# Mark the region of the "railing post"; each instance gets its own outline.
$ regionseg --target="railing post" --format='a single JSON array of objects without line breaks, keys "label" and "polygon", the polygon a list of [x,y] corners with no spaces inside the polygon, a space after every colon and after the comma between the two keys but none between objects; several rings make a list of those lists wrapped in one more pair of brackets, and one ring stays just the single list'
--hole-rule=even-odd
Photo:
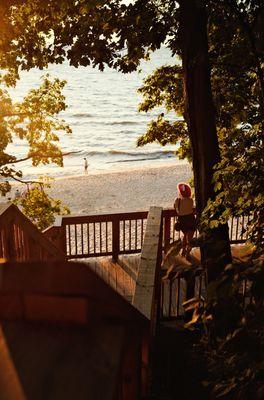
[{"label": "railing post", "polygon": [[58,246],[63,253],[67,255],[66,240],[66,227],[67,226],[63,225],[59,228],[58,229]]},{"label": "railing post", "polygon": [[55,219],[54,227],[56,230],[55,238],[55,242],[58,248],[66,255],[67,255],[66,236],[66,226],[67,225],[63,224],[63,217],[61,216],[57,216]]},{"label": "railing post", "polygon": [[[186,294],[185,301],[192,299],[194,296],[195,298],[195,276],[190,271],[189,276],[187,275],[185,279],[186,281]],[[185,312],[185,320],[189,321],[192,317],[192,311],[189,311]]]},{"label": "railing post", "polygon": [[115,263],[118,259],[120,248],[120,223],[119,219],[114,219],[112,223],[112,258]]},{"label": "railing post", "polygon": [[164,220],[164,248],[170,244],[170,237],[171,219],[170,215],[166,215],[165,213]]}]

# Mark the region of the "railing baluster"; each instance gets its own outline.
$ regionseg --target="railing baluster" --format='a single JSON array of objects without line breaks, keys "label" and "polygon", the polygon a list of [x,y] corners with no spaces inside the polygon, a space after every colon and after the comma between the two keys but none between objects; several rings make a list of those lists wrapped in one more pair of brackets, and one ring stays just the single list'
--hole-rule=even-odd
[{"label": "railing baluster", "polygon": [[142,249],[143,240],[144,230],[143,221],[145,220],[141,219],[141,239],[140,248]]},{"label": "railing baluster", "polygon": [[162,279],[161,281],[161,294],[160,309],[160,317],[162,318],[164,315],[164,283]]},{"label": "railing baluster", "polygon": [[100,249],[100,253],[102,253],[102,232],[101,221],[99,224],[99,241]]},{"label": "railing baluster", "polygon": [[131,250],[131,220],[129,220],[129,250]]},{"label": "railing baluster", "polygon": [[96,225],[94,221],[93,226],[93,248],[95,254],[96,252],[96,228],[95,224]]},{"label": "railing baluster", "polygon": [[74,231],[75,245],[75,253],[77,256],[78,252],[77,243],[78,243],[77,236],[77,226],[78,225],[74,224]]},{"label": "railing baluster", "polygon": [[232,216],[231,220],[230,235],[230,239],[232,242],[233,238],[233,229],[234,219]]},{"label": "railing baluster", "polygon": [[239,217],[237,217],[236,220],[236,240],[235,238],[236,242],[238,240],[238,236],[239,222]]},{"label": "railing baluster", "polygon": [[68,225],[68,237],[69,249],[69,253],[70,257],[72,255],[71,248],[71,225]]},{"label": "railing baluster", "polygon": [[108,252],[108,223],[106,220],[106,227],[105,225],[106,235],[106,252]]},{"label": "railing baluster", "polygon": [[83,255],[84,253],[84,237],[83,228],[83,224],[81,224],[81,251]]},{"label": "railing baluster", "polygon": [[89,225],[91,224],[87,223],[87,253],[90,254],[90,229]]},{"label": "railing baluster", "polygon": [[123,251],[127,250],[126,249],[126,244],[125,231],[126,233],[125,219],[123,222]]},{"label": "railing baluster", "polygon": [[138,249],[137,236],[138,223],[136,222],[138,221],[136,218],[135,223],[135,249],[137,250]]},{"label": "railing baluster", "polygon": [[245,234],[244,233],[244,228],[245,230],[244,225],[244,214],[242,217],[242,227],[241,234],[241,238],[242,240]]},{"label": "railing baluster", "polygon": [[176,217],[173,217],[173,241],[175,241],[175,236],[176,232],[174,228],[176,220]]},{"label": "railing baluster", "polygon": [[171,317],[172,303],[172,279],[170,279],[169,284],[169,303],[168,312],[168,316]]},{"label": "railing baluster", "polygon": [[169,246],[170,240],[170,233],[171,221],[171,217],[169,216],[167,216],[163,219],[165,220],[164,223],[164,246],[165,248],[168,244]]},{"label": "railing baluster", "polygon": [[176,317],[180,316],[179,315],[180,299],[180,289],[181,279],[179,278],[177,278],[177,287],[176,300],[177,298],[176,302],[177,300],[176,307]]}]

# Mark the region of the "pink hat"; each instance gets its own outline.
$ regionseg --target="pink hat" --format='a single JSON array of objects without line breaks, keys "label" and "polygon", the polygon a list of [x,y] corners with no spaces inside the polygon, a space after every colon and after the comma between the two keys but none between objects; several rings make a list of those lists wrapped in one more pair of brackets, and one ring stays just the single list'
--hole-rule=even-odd
[{"label": "pink hat", "polygon": [[178,190],[182,197],[187,198],[187,197],[191,197],[192,191],[191,193],[191,188],[188,184],[184,183],[179,183],[177,187],[178,187]]}]

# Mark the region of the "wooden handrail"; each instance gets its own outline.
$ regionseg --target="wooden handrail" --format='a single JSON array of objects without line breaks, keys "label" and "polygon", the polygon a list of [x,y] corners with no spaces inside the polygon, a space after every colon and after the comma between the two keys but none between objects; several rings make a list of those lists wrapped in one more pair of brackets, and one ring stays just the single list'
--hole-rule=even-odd
[{"label": "wooden handrail", "polygon": [[[86,258],[104,256],[112,256],[115,261],[120,254],[133,254],[141,252],[148,212],[144,211],[132,212],[107,214],[108,213],[79,216],[61,216],[57,218],[53,226],[47,229],[44,233],[51,240],[66,254],[68,259]],[[167,209],[162,211],[163,222],[162,243],[164,248],[165,246],[181,237],[182,233],[174,231],[174,226],[176,219],[176,214],[174,209]],[[244,243],[247,238],[242,228],[250,218],[244,216],[239,218],[232,218],[230,222],[230,231],[229,229],[231,243]]]},{"label": "wooden handrail", "polygon": [[65,253],[60,250],[39,231],[37,227],[20,211],[16,205],[12,204],[8,204],[2,207],[1,206],[0,219],[0,257],[9,260],[19,261],[36,260],[45,260],[49,259],[54,260],[61,260],[65,259]]},{"label": "wooden handrail", "polygon": [[[161,319],[168,319],[183,318],[185,315],[184,309],[182,303],[188,299],[186,296],[186,278],[183,276],[175,276],[168,279],[162,280],[161,285],[161,290],[160,313]],[[197,271],[197,275],[195,277],[194,297],[199,299],[206,298],[206,277],[204,271],[200,270],[202,271]],[[250,285],[248,279],[243,279],[239,284],[239,291],[241,295],[241,305],[244,307],[252,302],[252,294],[249,290]]]}]

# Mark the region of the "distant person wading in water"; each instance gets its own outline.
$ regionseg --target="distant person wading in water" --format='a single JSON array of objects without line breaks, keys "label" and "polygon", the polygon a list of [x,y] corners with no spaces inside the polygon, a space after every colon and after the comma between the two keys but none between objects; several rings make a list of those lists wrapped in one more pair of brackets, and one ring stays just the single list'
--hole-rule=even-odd
[{"label": "distant person wading in water", "polygon": [[187,257],[189,256],[191,250],[191,246],[190,242],[194,235],[196,228],[196,219],[194,213],[195,211],[193,199],[191,197],[191,189],[189,185],[185,183],[178,183],[178,196],[174,202],[174,206],[178,219],[177,223],[175,225],[175,229],[178,231],[182,231],[184,235],[182,246],[183,244],[182,256]]},{"label": "distant person wading in water", "polygon": [[88,162],[86,158],[84,158],[84,167],[85,173],[88,173]]}]

